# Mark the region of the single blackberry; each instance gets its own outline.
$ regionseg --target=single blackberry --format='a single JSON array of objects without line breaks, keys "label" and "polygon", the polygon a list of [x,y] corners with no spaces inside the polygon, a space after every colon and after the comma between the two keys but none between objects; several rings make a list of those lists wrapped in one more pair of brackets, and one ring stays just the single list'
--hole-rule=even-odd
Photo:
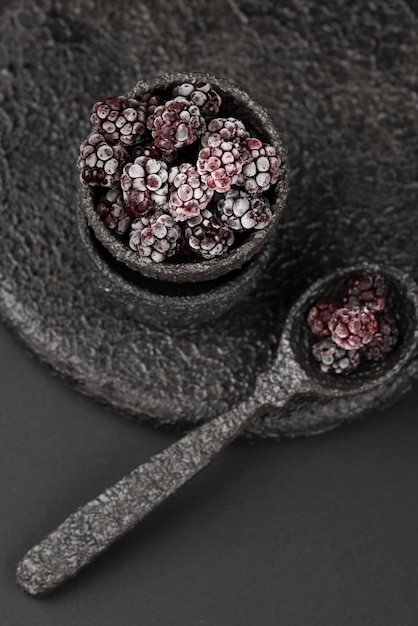
[{"label": "single blackberry", "polygon": [[126,205],[130,207],[138,214],[144,214],[151,210],[154,206],[161,206],[167,203],[168,197],[168,167],[165,162],[143,156],[136,158],[133,162],[126,165],[121,176],[121,185],[123,192],[123,197]]},{"label": "single blackberry", "polygon": [[272,215],[268,199],[262,196],[252,196],[243,190],[231,189],[218,202],[217,207],[222,221],[235,231],[242,232],[252,229],[262,229],[270,222]]},{"label": "single blackberry", "polygon": [[383,277],[379,275],[371,274],[366,274],[361,276],[354,276],[349,279],[346,289],[346,295],[344,299],[344,303],[349,306],[366,306],[373,311],[382,311],[386,306],[387,286]]},{"label": "single blackberry", "polygon": [[378,328],[378,324],[372,312],[366,307],[343,307],[334,312],[329,322],[329,327],[333,341],[340,347],[349,350],[355,350],[371,342]]},{"label": "single blackberry", "polygon": [[160,149],[166,152],[172,152],[173,150],[182,148],[196,141],[205,129],[205,121],[201,114],[200,109],[189,100],[180,96],[161,105],[156,107],[155,112],[147,119],[147,125],[150,130],[156,146]]},{"label": "single blackberry", "polygon": [[325,373],[331,373],[341,375],[346,375],[356,370],[359,366],[361,357],[359,351],[355,350],[346,350],[340,347],[329,337],[327,337],[314,344],[312,350],[313,356],[320,366],[321,371]]},{"label": "single blackberry", "polygon": [[199,215],[188,220],[185,230],[185,236],[188,244],[192,252],[204,259],[212,259],[218,256],[225,254],[234,243],[234,234],[227,226],[223,224],[219,217],[207,208],[201,211]]},{"label": "single blackberry", "polygon": [[158,209],[153,213],[137,218],[132,223],[129,239],[129,246],[138,253],[142,260],[149,262],[154,262],[159,263],[172,256],[178,251],[182,241],[182,233],[180,228],[171,216],[162,210]]},{"label": "single blackberry", "polygon": [[386,315],[378,321],[378,328],[370,343],[364,346],[361,350],[362,355],[368,360],[379,361],[384,359],[394,348],[398,342],[399,334],[395,319],[391,315]]},{"label": "single blackberry", "polygon": [[125,146],[130,146],[138,142],[142,136],[145,130],[146,116],[146,106],[142,104],[135,99],[129,99],[122,96],[112,98],[108,98],[101,102],[95,103],[92,110],[91,122],[99,133],[103,134],[107,141],[112,143],[119,142]]},{"label": "single blackberry", "polygon": [[239,147],[250,135],[241,121],[232,117],[227,118],[214,118],[208,125],[207,132],[202,135],[201,142],[203,147],[219,147],[224,142],[232,142]]},{"label": "single blackberry", "polygon": [[201,179],[196,169],[192,164],[186,163],[182,163],[181,165],[171,168],[169,172],[169,202],[171,214],[176,221],[184,221],[194,217],[198,216],[202,209],[206,207],[211,199],[214,192]]},{"label": "single blackberry", "polygon": [[118,145],[112,146],[105,140],[104,136],[98,133],[93,133],[80,145],[80,154],[77,160],[77,165],[80,172],[80,179],[83,185],[110,187],[114,187],[120,179],[121,173],[124,166],[129,157],[126,151],[123,147]]},{"label": "single blackberry", "polygon": [[126,234],[131,224],[131,219],[125,209],[125,206],[123,200],[121,188],[114,188],[108,190],[100,199],[96,207],[96,211],[102,219],[105,225],[120,235]]},{"label": "single blackberry", "polygon": [[319,337],[327,337],[331,335],[331,331],[329,328],[329,323],[332,316],[338,309],[342,308],[342,302],[334,298],[329,298],[327,299],[323,299],[317,302],[309,311],[307,320],[312,332]]},{"label": "single blackberry", "polygon": [[187,98],[201,110],[204,115],[211,116],[218,115],[222,102],[220,95],[212,88],[210,84],[202,81],[198,81],[194,83],[184,83],[178,86],[173,89],[173,97],[181,96]]},{"label": "single blackberry", "polygon": [[146,93],[141,95],[138,99],[139,103],[145,108],[146,118],[153,114],[156,108],[164,103],[163,98],[156,94]]},{"label": "single blackberry", "polygon": [[240,150],[231,142],[224,141],[217,147],[205,147],[198,153],[197,169],[203,181],[209,188],[221,193],[229,191],[231,187],[237,180],[242,168],[242,162]]},{"label": "single blackberry", "polygon": [[244,141],[242,145],[243,155],[243,166],[237,181],[237,185],[244,186],[247,191],[252,194],[260,193],[264,192],[278,181],[280,170],[280,159],[275,148],[269,144],[263,143],[258,139],[254,138],[249,138]]}]

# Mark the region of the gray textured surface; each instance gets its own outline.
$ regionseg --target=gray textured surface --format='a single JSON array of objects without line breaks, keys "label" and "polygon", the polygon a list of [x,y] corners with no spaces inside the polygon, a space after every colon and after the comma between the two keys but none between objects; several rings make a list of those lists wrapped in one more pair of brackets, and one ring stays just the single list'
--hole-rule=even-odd
[{"label": "gray textured surface", "polygon": [[[273,358],[286,310],[308,283],[328,269],[361,259],[386,260],[417,275],[416,216],[416,111],[413,95],[417,46],[414,16],[406,2],[390,0],[378,7],[375,3],[309,2],[270,3],[172,2],[114,3],[38,1],[17,4],[2,17],[1,30],[1,211],[0,305],[2,316],[37,354],[86,392],[151,423],[191,423],[214,416],[250,394],[256,374],[267,368]],[[88,131],[86,114],[92,102],[113,93],[125,92],[139,78],[190,67],[231,78],[262,102],[284,134],[293,170],[292,190],[277,242],[277,258],[255,294],[224,320],[200,328],[169,333],[139,324],[134,316],[100,297],[80,264],[76,218],[77,175],[74,166],[78,144]],[[277,427],[269,430],[255,423],[253,433],[270,435],[314,432],[334,425],[356,412],[356,403],[310,401],[290,402]],[[403,378],[376,397],[363,398],[363,408],[387,402],[409,386],[409,378],[417,376],[417,358]]]}]

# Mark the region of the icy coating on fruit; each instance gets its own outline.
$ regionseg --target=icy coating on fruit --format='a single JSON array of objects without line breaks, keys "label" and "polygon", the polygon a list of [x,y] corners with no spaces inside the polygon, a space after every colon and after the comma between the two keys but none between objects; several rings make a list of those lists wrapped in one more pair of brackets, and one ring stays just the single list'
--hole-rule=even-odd
[{"label": "icy coating on fruit", "polygon": [[171,216],[159,210],[150,215],[137,218],[133,221],[129,239],[129,244],[132,249],[137,251],[143,260],[147,262],[160,262],[166,258],[174,255],[181,243],[182,232]]},{"label": "icy coating on fruit", "polygon": [[[226,115],[221,96],[210,83],[194,80],[157,93],[143,93],[134,98],[122,96],[110,97],[93,105],[91,117],[93,132],[81,145],[77,163],[82,185],[99,187],[96,203],[96,211],[106,226],[115,233],[143,260],[160,263],[168,259],[181,261],[208,260],[224,255],[244,241],[248,233],[265,228],[274,217],[265,193],[277,183],[280,173],[280,159],[274,146],[265,143],[251,133],[244,120],[231,116],[230,104]],[[168,246],[164,235],[161,241],[155,233],[162,232],[161,223],[169,226]]]},{"label": "icy coating on fruit", "polygon": [[263,229],[272,218],[269,201],[266,197],[257,195],[252,195],[243,190],[233,189],[224,194],[226,195],[218,201],[217,208],[223,222],[235,231],[240,232],[244,232],[253,229]]},{"label": "icy coating on fruit", "polygon": [[168,167],[165,162],[145,156],[140,156],[135,159],[133,163],[129,163],[124,167],[120,182],[123,194],[123,198],[126,206],[130,208],[135,214],[144,214],[150,212],[153,208],[160,207],[166,203],[168,199]]},{"label": "icy coating on fruit", "polygon": [[334,298],[329,298],[327,299],[323,299],[317,302],[310,310],[308,316],[308,323],[313,333],[318,336],[323,337],[328,337],[331,335],[331,331],[328,325],[334,312],[342,307],[341,301]]},{"label": "icy coating on fruit", "polygon": [[312,346],[312,356],[324,373],[347,375],[354,371],[365,361],[383,361],[397,345],[399,334],[395,318],[388,309],[387,299],[388,289],[384,279],[381,275],[367,274],[360,276],[351,276],[347,282],[343,297],[339,299],[335,297],[324,298],[315,303],[308,312],[307,322],[313,335],[321,339]]},{"label": "icy coating on fruit", "polygon": [[183,221],[198,216],[202,210],[206,207],[212,198],[214,191],[208,187],[200,177],[196,168],[191,163],[183,163],[179,166],[175,166],[171,168],[169,178],[169,202],[171,215],[178,221]]},{"label": "icy coating on fruit", "polygon": [[365,306],[374,311],[382,311],[385,307],[386,303],[387,287],[382,277],[371,274],[360,276],[354,276],[348,281],[344,303],[353,306]]},{"label": "icy coating on fruit", "polygon": [[371,341],[378,328],[377,321],[371,311],[366,307],[343,307],[334,312],[328,324],[333,341],[339,346],[347,350],[351,350],[358,349],[367,344]]},{"label": "icy coating on fruit", "polygon": [[128,146],[138,142],[145,130],[146,112],[146,105],[141,103],[136,100],[126,98],[121,96],[116,98],[108,98],[103,102],[97,102],[93,107],[92,114],[90,120],[98,132],[103,134],[108,141],[115,142],[119,142],[125,146]]}]

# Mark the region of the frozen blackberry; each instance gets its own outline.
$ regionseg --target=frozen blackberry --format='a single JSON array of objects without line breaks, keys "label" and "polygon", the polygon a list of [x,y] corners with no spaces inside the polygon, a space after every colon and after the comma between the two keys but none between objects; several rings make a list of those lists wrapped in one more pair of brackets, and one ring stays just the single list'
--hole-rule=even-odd
[{"label": "frozen blackberry", "polygon": [[174,99],[169,101],[164,104],[157,107],[152,115],[147,119],[147,125],[150,130],[156,146],[160,149],[166,152],[172,152],[173,150],[182,148],[196,141],[205,129],[205,121],[201,114],[200,109],[189,100],[183,97],[179,96]]},{"label": "frozen blackberry", "polygon": [[123,197],[126,205],[132,208],[137,214],[145,214],[154,207],[166,204],[168,199],[168,167],[165,162],[144,156],[139,156],[133,162],[126,165],[121,176],[121,185],[123,192]]},{"label": "frozen blackberry", "polygon": [[327,337],[331,335],[331,331],[329,328],[329,323],[332,316],[338,309],[342,308],[342,302],[334,298],[329,298],[327,299],[323,299],[317,302],[309,311],[307,321],[312,332],[319,337]]},{"label": "frozen blackberry", "polygon": [[220,143],[219,147],[205,147],[198,153],[197,169],[204,182],[209,188],[221,193],[229,191],[231,187],[237,180],[242,168],[242,160],[240,151],[233,142],[226,141]]},{"label": "frozen blackberry", "polygon": [[361,357],[359,351],[355,350],[346,350],[338,346],[331,338],[327,337],[314,344],[312,351],[313,356],[320,366],[321,371],[327,373],[332,373],[340,375],[346,375],[356,370],[359,366]]},{"label": "frozen blackberry", "polygon": [[118,234],[123,235],[128,231],[131,223],[131,219],[125,209],[125,206],[123,200],[121,188],[114,188],[108,190],[101,198],[96,207],[96,211],[102,219],[105,225],[109,228],[113,230]]},{"label": "frozen blackberry", "polygon": [[207,206],[212,197],[214,192],[201,179],[195,167],[189,163],[182,163],[180,166],[172,167],[169,173],[169,202],[171,214],[176,221],[184,221],[199,215],[200,211]]},{"label": "frozen blackberry", "polygon": [[204,115],[211,116],[218,115],[222,102],[221,98],[217,92],[212,88],[210,84],[202,81],[198,81],[194,83],[184,83],[174,88],[173,93],[173,97],[181,96],[187,98],[201,110]]},{"label": "frozen blackberry", "polygon": [[386,306],[387,286],[383,277],[379,275],[371,274],[366,274],[361,276],[354,276],[349,279],[346,289],[346,295],[344,299],[344,303],[349,306],[366,306],[373,311],[382,311]]},{"label": "frozen blackberry", "polygon": [[228,118],[214,118],[208,125],[207,132],[202,135],[201,142],[203,147],[219,147],[222,142],[232,142],[239,147],[250,135],[241,121],[232,117]]},{"label": "frozen blackberry", "polygon": [[252,229],[262,229],[270,222],[272,215],[268,199],[262,196],[252,196],[243,190],[231,189],[218,201],[217,208],[223,222],[235,231],[242,232]]},{"label": "frozen blackberry", "polygon": [[243,166],[237,181],[238,185],[244,186],[247,191],[252,194],[261,193],[266,191],[278,181],[280,170],[280,159],[275,148],[269,144],[263,143],[258,138],[249,138],[244,141],[242,145],[243,153]]},{"label": "frozen blackberry", "polygon": [[349,350],[355,350],[371,342],[378,328],[378,324],[372,312],[366,307],[343,307],[334,312],[329,322],[329,327],[333,341],[340,347]]},{"label": "frozen blackberry", "polygon": [[382,319],[378,321],[378,328],[370,343],[369,343],[361,349],[362,355],[368,360],[379,361],[384,359],[394,348],[398,342],[399,332],[394,318],[389,315],[385,315]]},{"label": "frozen blackberry", "polygon": [[159,263],[172,256],[178,251],[182,241],[182,233],[180,228],[171,216],[162,210],[157,209],[154,213],[135,219],[132,224],[129,240],[130,247],[137,252],[143,261]]},{"label": "frozen blackberry", "polygon": [[185,236],[188,244],[192,252],[204,259],[212,259],[218,256],[225,254],[234,243],[234,234],[227,226],[223,224],[219,217],[206,208],[201,211],[199,215],[188,220],[185,230]]},{"label": "frozen blackberry", "polygon": [[138,99],[139,103],[145,108],[146,118],[153,114],[156,108],[164,103],[163,98],[156,94],[146,93],[141,95]]},{"label": "frozen blackberry", "polygon": [[146,114],[146,106],[134,99],[129,99],[122,96],[112,98],[107,98],[102,102],[98,102],[93,106],[91,118],[91,122],[99,133],[103,134],[107,141],[112,143],[119,142],[125,146],[130,146],[138,142],[142,136],[145,130]]},{"label": "frozen blackberry", "polygon": [[112,146],[107,142],[102,134],[97,133],[93,133],[80,145],[80,154],[78,158],[77,163],[80,173],[80,179],[83,185],[110,187],[114,187],[120,179],[122,170],[128,158],[128,154],[124,148],[118,145]]}]

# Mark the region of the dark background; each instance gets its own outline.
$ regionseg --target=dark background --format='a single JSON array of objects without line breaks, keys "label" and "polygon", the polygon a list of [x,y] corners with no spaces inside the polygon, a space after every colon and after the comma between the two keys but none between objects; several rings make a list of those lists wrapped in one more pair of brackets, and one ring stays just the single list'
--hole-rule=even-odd
[{"label": "dark background", "polygon": [[32,599],[15,585],[14,573],[18,558],[76,508],[175,439],[174,435],[122,420],[119,415],[78,394],[28,355],[12,334],[0,328],[0,415],[2,503],[0,521],[0,622],[1,626],[127,626],[138,624],[149,626],[279,626],[415,626],[417,622],[418,505],[417,490],[418,462],[417,387],[390,409],[376,412],[363,421],[320,436],[285,442],[234,443],[203,473],[75,579],[46,598]]},{"label": "dark background", "polygon": [[[24,553],[75,509],[177,438],[175,434],[122,420],[120,414],[83,397],[36,360],[9,331],[0,326],[0,435],[2,443],[0,541],[0,626],[130,626],[140,623],[146,626],[280,626],[413,626],[417,624],[418,501],[417,497],[418,387],[389,408],[371,413],[367,419],[317,437],[279,443],[264,441],[235,443],[202,474],[74,580],[47,598],[33,600],[14,584],[15,566]],[[146,69],[151,75],[161,68],[195,65],[218,74],[225,69],[244,86],[249,72],[260,82],[262,101],[287,125],[295,177],[291,215],[316,214],[314,251],[300,242],[301,265],[316,253],[324,267],[341,260],[318,228],[323,214],[334,217],[336,207],[344,206],[342,218],[329,229],[341,249],[358,256],[366,246],[374,255],[381,243],[381,231],[375,229],[366,243],[363,235],[369,228],[369,206],[391,226],[386,243],[396,264],[416,270],[416,244],[409,228],[400,228],[399,215],[408,225],[414,200],[412,146],[410,86],[404,69],[412,57],[411,20],[402,0],[382,3],[323,3],[316,16],[313,1],[305,17],[305,3],[294,0],[279,5],[265,0],[262,20],[255,2],[194,2],[188,23],[197,39],[191,47],[184,31],[161,52],[151,22],[146,22],[138,49],[147,48]],[[78,88],[88,102],[102,83],[130,85],[141,69],[142,58],[118,65],[123,53],[129,53],[118,39],[115,54],[97,2],[54,2],[48,18],[55,40],[78,51],[79,29],[87,22],[79,41],[90,39],[104,56],[103,75],[93,76]],[[18,34],[19,46],[25,40],[25,73],[35,72],[38,84],[46,70],[65,95],[66,77],[49,59],[47,68],[36,60],[30,65],[30,13]],[[182,2],[142,2],[166,38],[177,19]],[[231,36],[238,5],[245,8],[256,28],[238,29]],[[27,154],[38,154],[31,135],[22,129],[28,153],[12,152],[13,162],[27,164]],[[70,121],[77,130],[85,103],[77,103]],[[126,20],[118,13],[119,22],[128,29],[133,2],[125,2]],[[9,102],[9,119],[19,119],[21,102]],[[32,295],[28,281],[18,298],[29,303]],[[278,92],[278,84],[288,87],[286,110],[281,112],[284,95]],[[74,7],[71,31],[66,30],[66,9]],[[347,65],[339,64],[338,45],[349,45],[342,56]],[[78,55],[88,66],[92,47]],[[345,86],[341,94],[332,92],[333,80]],[[221,30],[215,7],[225,15]],[[203,59],[191,56],[195,50],[207,52]],[[37,192],[34,177],[28,177],[29,188]],[[70,128],[66,117],[55,128]],[[255,42],[247,40],[254,31],[260,35]],[[58,151],[56,172],[63,172]],[[73,190],[66,186],[67,198],[73,198]],[[11,223],[7,212],[1,226]],[[15,185],[22,196],[26,185]],[[381,43],[373,49],[377,32]],[[41,60],[46,50],[37,46]]]}]

